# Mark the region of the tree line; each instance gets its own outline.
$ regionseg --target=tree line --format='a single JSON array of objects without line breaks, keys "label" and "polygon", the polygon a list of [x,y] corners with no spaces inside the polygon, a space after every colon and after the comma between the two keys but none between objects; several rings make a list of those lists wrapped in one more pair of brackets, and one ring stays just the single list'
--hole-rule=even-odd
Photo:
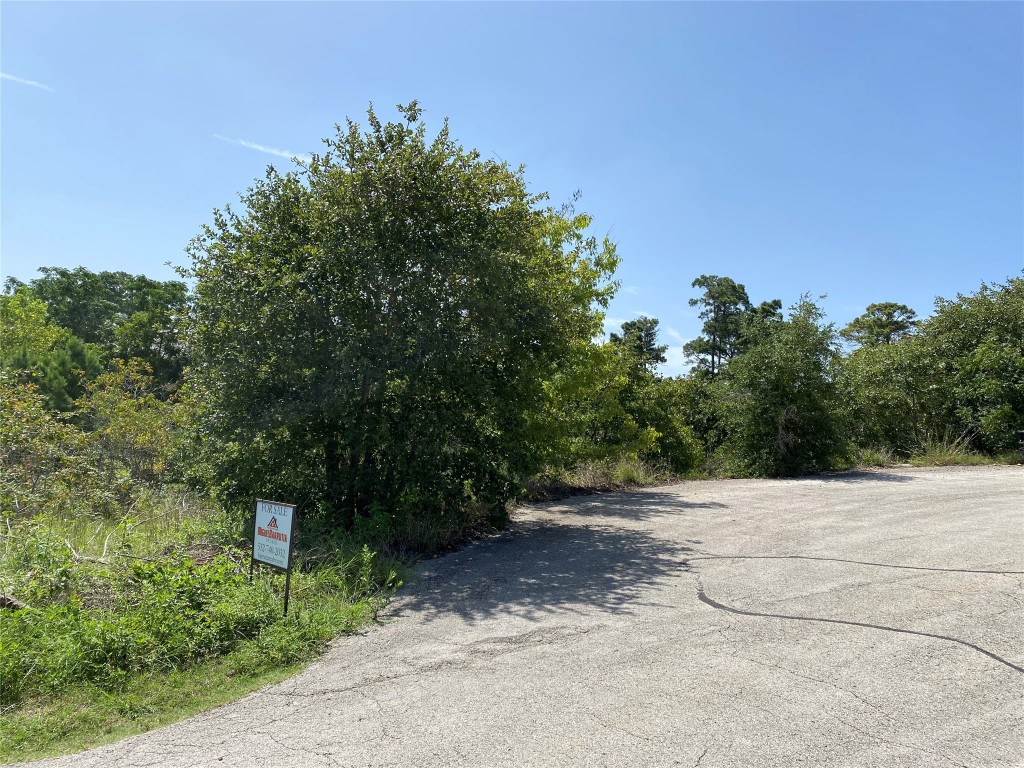
[{"label": "tree line", "polygon": [[0,504],[24,515],[75,488],[93,487],[101,504],[117,504],[116,489],[133,483],[180,482],[200,488],[228,507],[248,508],[254,496],[295,501],[310,519],[364,536],[412,538],[439,520],[455,529],[474,514],[500,521],[532,475],[616,461],[648,462],[674,475],[777,476],[851,467],[868,459],[901,461],[937,448],[994,456],[1011,452],[1024,425],[1024,281],[1020,276],[936,303],[934,315],[922,320],[901,303],[877,302],[842,330],[828,322],[818,301],[801,295],[784,311],[781,298],[753,304],[743,283],[704,273],[693,281],[703,331],[683,348],[691,370],[674,378],[658,373],[666,358],[655,317],[629,321],[604,340],[602,315],[616,288],[616,245],[589,236],[590,217],[529,191],[524,172],[458,144],[445,124],[430,138],[415,101],[386,124],[370,109],[365,127],[348,120],[307,163],[285,173],[271,168],[242,195],[239,206],[217,211],[188,249],[193,262],[178,281],[156,281],[140,275],[50,267],[25,284],[10,278],[0,299],[0,377],[4,439],[0,454]]}]

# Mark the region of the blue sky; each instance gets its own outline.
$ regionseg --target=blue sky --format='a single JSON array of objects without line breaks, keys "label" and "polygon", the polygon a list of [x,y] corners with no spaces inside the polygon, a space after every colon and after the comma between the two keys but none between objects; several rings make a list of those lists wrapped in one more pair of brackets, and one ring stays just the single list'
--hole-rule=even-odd
[{"label": "blue sky", "polygon": [[569,3],[529,4],[4,3],[0,42],[0,273],[28,280],[41,265],[134,271],[167,280],[175,275],[164,263],[186,264],[184,248],[216,208],[233,201],[271,163],[285,167],[289,161],[253,146],[307,154],[346,117],[360,118],[371,100],[382,117],[395,117],[392,105],[419,99],[433,127],[446,115],[459,141],[526,169],[530,185],[560,203],[581,189],[580,208],[593,215],[595,235],[610,234],[620,247],[622,288],[608,315],[612,324],[644,313],[659,318],[671,353],[666,373],[684,371],[679,345],[699,333],[690,284],[701,273],[727,275],[745,284],[754,302],[778,297],[788,306],[804,292],[824,295],[828,318],[842,326],[874,301],[900,301],[927,315],[936,296],[951,297],[1021,273],[1024,253],[1024,5],[1007,3]]}]

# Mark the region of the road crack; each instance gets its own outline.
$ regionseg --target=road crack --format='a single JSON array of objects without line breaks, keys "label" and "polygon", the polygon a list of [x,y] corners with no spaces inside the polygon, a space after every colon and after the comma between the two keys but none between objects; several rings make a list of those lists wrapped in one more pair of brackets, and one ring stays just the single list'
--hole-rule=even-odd
[{"label": "road crack", "polygon": [[862,565],[885,568],[909,570],[977,574],[1002,575],[1009,576],[1024,575],[1024,571],[1011,571],[945,568],[899,565],[847,559],[797,555],[749,555],[723,556],[711,554],[685,558],[684,563],[699,560],[805,560],[831,562]]},{"label": "road crack", "polygon": [[956,643],[976,651],[1021,674],[1024,674],[1024,668],[977,645],[954,637],[943,635],[861,622],[828,618],[799,616],[751,611],[736,608],[719,603],[707,595],[702,585],[698,580],[697,595],[699,600],[709,606],[719,610],[738,615],[762,618],[770,618],[797,621],[824,623],[848,626],[926,637]]}]

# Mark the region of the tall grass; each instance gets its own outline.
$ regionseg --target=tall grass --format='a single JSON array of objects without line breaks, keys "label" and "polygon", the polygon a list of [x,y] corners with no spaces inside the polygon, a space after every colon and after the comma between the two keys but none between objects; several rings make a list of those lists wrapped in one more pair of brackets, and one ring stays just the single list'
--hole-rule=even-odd
[{"label": "tall grass", "polygon": [[673,479],[673,475],[664,467],[629,456],[611,460],[586,462],[568,469],[547,470],[531,478],[525,483],[524,498],[529,501],[547,500],[588,493],[618,490],[633,487],[646,486]]},{"label": "tall grass", "polygon": [[967,432],[956,434],[947,429],[940,436],[930,432],[921,440],[918,448],[909,459],[913,466],[925,467],[930,466],[975,466],[995,463],[993,458],[970,450],[971,434]]},{"label": "tall grass", "polygon": [[[71,738],[81,741],[93,721],[84,710],[79,719],[65,707],[85,700],[102,709],[107,698],[131,703],[143,679],[186,682],[186,671],[204,666],[255,682],[316,654],[330,638],[373,620],[400,583],[393,562],[350,540],[336,542],[329,552],[298,551],[293,567],[289,616],[282,616],[283,575],[258,569],[249,579],[249,552],[239,546],[239,523],[187,494],[152,491],[140,496],[119,520],[49,514],[5,519],[0,527],[0,591],[21,601],[27,607],[0,613],[0,760],[53,753]],[[150,719],[160,720],[168,714],[157,705],[139,702]],[[177,708],[190,709],[187,694],[167,696]],[[115,713],[107,707],[104,729],[118,729]],[[41,724],[55,717],[66,725],[58,732]],[[127,703],[120,718],[126,722],[139,714]],[[224,693],[243,691],[236,686],[218,686]]]}]

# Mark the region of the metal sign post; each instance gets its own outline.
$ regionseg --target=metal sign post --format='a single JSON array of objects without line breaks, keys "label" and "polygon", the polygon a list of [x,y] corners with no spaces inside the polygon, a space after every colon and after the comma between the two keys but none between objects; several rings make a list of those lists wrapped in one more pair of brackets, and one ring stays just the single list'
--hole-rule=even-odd
[{"label": "metal sign post", "polygon": [[290,584],[294,522],[296,514],[296,505],[257,499],[253,538],[253,545],[250,566],[250,581],[252,577],[255,562],[286,574],[284,601],[284,615],[287,616],[290,588]]}]

